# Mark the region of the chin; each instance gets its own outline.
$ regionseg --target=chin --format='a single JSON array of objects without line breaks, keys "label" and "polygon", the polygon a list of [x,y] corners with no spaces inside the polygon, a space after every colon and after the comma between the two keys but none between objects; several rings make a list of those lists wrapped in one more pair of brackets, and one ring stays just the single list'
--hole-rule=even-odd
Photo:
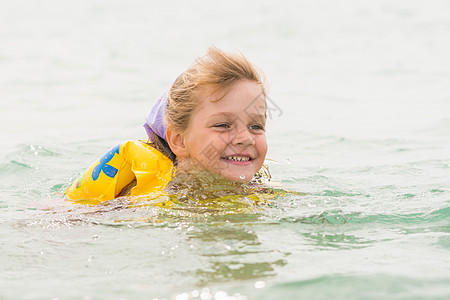
[{"label": "chin", "polygon": [[249,175],[250,174],[246,174],[247,172],[246,173],[234,174],[221,174],[219,175],[223,176],[226,180],[234,182],[247,183],[245,184],[250,183],[253,177],[253,174]]}]

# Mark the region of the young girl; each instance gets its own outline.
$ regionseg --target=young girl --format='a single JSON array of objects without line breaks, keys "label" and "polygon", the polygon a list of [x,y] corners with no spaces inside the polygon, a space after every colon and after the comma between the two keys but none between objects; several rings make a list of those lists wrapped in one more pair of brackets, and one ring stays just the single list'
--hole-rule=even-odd
[{"label": "young girl", "polygon": [[67,197],[72,200],[91,199],[103,201],[126,195],[134,195],[176,193],[189,183],[197,180],[201,186],[216,184],[231,184],[243,186],[269,172],[263,166],[267,150],[267,143],[265,134],[266,112],[266,90],[261,74],[256,67],[239,54],[226,53],[216,48],[210,48],[205,56],[198,58],[192,66],[179,76],[170,88],[156,103],[147,117],[145,126],[149,139],[147,143],[140,141],[128,141],[113,148],[100,158],[79,178],[66,190]]}]

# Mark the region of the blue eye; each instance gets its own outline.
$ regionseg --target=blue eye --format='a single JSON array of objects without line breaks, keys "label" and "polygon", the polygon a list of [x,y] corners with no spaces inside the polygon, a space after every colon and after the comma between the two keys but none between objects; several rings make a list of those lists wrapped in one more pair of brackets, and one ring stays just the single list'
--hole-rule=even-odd
[{"label": "blue eye", "polygon": [[252,130],[260,130],[264,131],[264,127],[263,126],[258,124],[253,124],[255,125],[251,125],[249,128]]},{"label": "blue eye", "polygon": [[214,127],[221,128],[230,128],[229,124],[225,123],[220,123],[215,125],[214,126]]}]

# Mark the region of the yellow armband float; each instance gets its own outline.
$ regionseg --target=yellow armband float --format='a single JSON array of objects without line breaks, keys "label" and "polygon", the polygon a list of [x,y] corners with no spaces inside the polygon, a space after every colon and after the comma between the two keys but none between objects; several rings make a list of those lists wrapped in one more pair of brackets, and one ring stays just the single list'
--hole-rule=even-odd
[{"label": "yellow armband float", "polygon": [[169,181],[171,180],[173,165],[172,161],[163,154],[151,146],[141,141],[128,141],[114,147],[97,160],[86,170],[84,174],[75,180],[65,193],[68,199],[74,200],[95,199],[100,202],[110,200],[116,198],[116,196],[136,178],[136,185],[131,190],[130,195],[140,195],[155,192],[162,192]]}]

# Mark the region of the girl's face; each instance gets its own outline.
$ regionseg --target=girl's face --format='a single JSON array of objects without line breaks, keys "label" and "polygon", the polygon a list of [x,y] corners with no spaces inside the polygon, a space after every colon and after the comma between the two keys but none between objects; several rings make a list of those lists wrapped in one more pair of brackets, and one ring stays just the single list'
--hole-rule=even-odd
[{"label": "girl's face", "polygon": [[182,167],[184,161],[189,160],[206,171],[219,174],[228,180],[238,182],[250,182],[254,174],[258,172],[262,166],[267,152],[267,143],[265,133],[266,113],[266,103],[261,90],[257,83],[247,80],[240,80],[233,84],[223,98],[217,101],[211,101],[217,99],[217,95],[205,96],[201,98],[198,106],[191,117],[188,130],[181,136],[186,150],[182,157],[177,156]]}]

